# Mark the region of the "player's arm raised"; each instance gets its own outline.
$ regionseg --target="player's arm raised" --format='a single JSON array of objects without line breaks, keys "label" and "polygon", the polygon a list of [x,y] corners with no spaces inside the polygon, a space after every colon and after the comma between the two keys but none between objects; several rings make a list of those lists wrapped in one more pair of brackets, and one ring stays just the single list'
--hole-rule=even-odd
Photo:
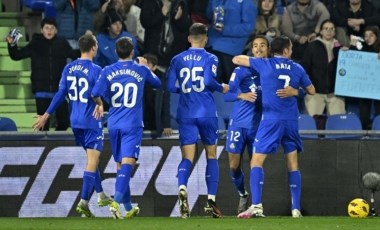
[{"label": "player's arm raised", "polygon": [[249,58],[250,58],[249,56],[245,55],[237,55],[239,56],[235,56],[232,60],[233,63],[237,65],[248,67],[250,66]]}]

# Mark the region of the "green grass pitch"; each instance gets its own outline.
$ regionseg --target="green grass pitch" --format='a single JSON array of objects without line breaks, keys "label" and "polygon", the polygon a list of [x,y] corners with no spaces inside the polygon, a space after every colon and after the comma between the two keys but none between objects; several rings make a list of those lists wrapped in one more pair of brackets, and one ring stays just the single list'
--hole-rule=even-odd
[{"label": "green grass pitch", "polygon": [[194,230],[202,229],[215,230],[229,229],[234,230],[241,229],[264,230],[344,230],[380,230],[380,218],[378,217],[360,219],[345,217],[305,217],[298,219],[294,219],[290,217],[274,217],[243,219],[238,219],[235,217],[224,217],[220,219],[214,219],[207,217],[193,217],[186,219],[163,217],[137,217],[133,219],[115,220],[108,218],[94,218],[90,219],[77,217],[63,218],[10,218],[2,217],[0,220],[0,229],[89,229],[93,230],[98,229],[106,229],[131,230],[146,229],[163,230],[172,229],[179,230],[190,229]]}]

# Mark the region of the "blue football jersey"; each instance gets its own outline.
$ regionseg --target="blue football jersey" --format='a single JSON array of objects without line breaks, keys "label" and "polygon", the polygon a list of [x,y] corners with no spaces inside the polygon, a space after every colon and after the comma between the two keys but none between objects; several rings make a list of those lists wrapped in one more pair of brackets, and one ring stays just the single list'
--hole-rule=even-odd
[{"label": "blue football jersey", "polygon": [[50,114],[55,111],[62,102],[68,95],[71,113],[70,118],[72,128],[93,129],[97,129],[102,128],[102,122],[94,118],[92,114],[96,105],[91,96],[91,92],[95,84],[99,77],[102,68],[95,64],[91,60],[83,59],[77,59],[64,67],[59,85],[59,89],[57,93],[54,97],[47,111]]},{"label": "blue football jersey", "polygon": [[119,61],[111,65],[105,67],[102,71],[100,77],[91,94],[95,97],[101,96],[110,104],[108,122],[108,129],[121,129],[137,127],[143,127],[143,110],[142,101],[145,82],[157,89],[161,86],[161,82],[159,78],[145,66],[138,64],[133,61]]},{"label": "blue football jersey", "polygon": [[298,120],[298,114],[299,116],[297,101],[297,97],[280,98],[280,97],[276,95],[276,91],[285,87],[290,86],[296,89],[309,87],[312,84],[308,76],[305,71],[300,65],[285,57],[275,56],[276,57],[263,59],[264,58],[250,58],[250,67],[256,70],[260,73],[260,79],[262,87],[263,119],[277,119]]},{"label": "blue football jersey", "polygon": [[180,94],[178,107],[177,110],[177,119],[188,118],[217,117],[216,106],[212,94],[214,91],[223,92],[223,87],[215,80],[218,64],[218,60],[216,56],[207,52],[202,48],[189,48],[189,49],[179,54],[172,59],[168,73],[168,78],[167,87],[170,92]]},{"label": "blue football jersey", "polygon": [[[262,115],[261,100],[261,86],[260,82],[259,73],[252,69],[244,67],[237,67],[232,74],[229,83],[229,91],[224,96],[225,101],[235,101],[233,108],[230,115],[230,121],[229,125],[233,125],[237,127],[252,129],[257,129]],[[256,92],[257,98],[254,103],[244,100],[237,100],[237,97],[240,92],[243,93],[252,92]]]}]

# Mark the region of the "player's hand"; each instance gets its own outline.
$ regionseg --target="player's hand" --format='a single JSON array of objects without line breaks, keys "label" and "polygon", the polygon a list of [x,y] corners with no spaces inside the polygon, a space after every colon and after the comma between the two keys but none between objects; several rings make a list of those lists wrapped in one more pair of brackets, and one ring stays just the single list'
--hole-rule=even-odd
[{"label": "player's hand", "polygon": [[49,116],[50,115],[46,113],[43,115],[38,115],[33,117],[37,119],[37,120],[32,126],[33,130],[35,131],[39,131],[44,127]]},{"label": "player's hand", "polygon": [[93,116],[96,120],[100,120],[104,115],[104,109],[103,105],[96,105],[95,110],[94,108]]},{"label": "player's hand", "polygon": [[281,98],[285,98],[294,96],[298,96],[298,90],[293,88],[294,87],[288,86],[282,89],[277,90],[276,92],[277,96],[279,96]]},{"label": "player's hand", "polygon": [[10,44],[13,43],[14,39],[10,36],[6,36],[8,37],[5,37],[5,41]]},{"label": "player's hand", "polygon": [[163,131],[163,135],[167,137],[171,136],[173,132],[172,128],[164,128]]},{"label": "player's hand", "polygon": [[229,85],[227,84],[222,83],[223,89],[223,93],[227,93],[229,89]]},{"label": "player's hand", "polygon": [[238,97],[239,99],[251,102],[255,102],[257,98],[257,96],[256,92],[248,92],[246,93],[240,93]]}]

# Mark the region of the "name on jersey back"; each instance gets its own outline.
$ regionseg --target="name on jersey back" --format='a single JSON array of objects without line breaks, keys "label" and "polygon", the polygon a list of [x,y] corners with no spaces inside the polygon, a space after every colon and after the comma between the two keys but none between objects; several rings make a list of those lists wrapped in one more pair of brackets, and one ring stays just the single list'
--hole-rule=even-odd
[{"label": "name on jersey back", "polygon": [[202,56],[198,55],[194,55],[190,54],[183,57],[184,62],[185,61],[192,61],[190,60],[200,61],[202,58]]},{"label": "name on jersey back", "polygon": [[69,68],[69,72],[70,74],[74,71],[80,71],[87,75],[88,75],[89,70],[81,65],[75,65]]},{"label": "name on jersey back", "polygon": [[291,66],[285,63],[279,63],[281,64],[276,64],[276,69],[284,69],[291,70]]},{"label": "name on jersey back", "polygon": [[107,75],[107,79],[110,81],[115,77],[119,76],[120,75],[128,75],[133,77],[139,82],[140,82],[144,79],[135,71],[130,69],[119,69],[121,70],[114,71]]}]

